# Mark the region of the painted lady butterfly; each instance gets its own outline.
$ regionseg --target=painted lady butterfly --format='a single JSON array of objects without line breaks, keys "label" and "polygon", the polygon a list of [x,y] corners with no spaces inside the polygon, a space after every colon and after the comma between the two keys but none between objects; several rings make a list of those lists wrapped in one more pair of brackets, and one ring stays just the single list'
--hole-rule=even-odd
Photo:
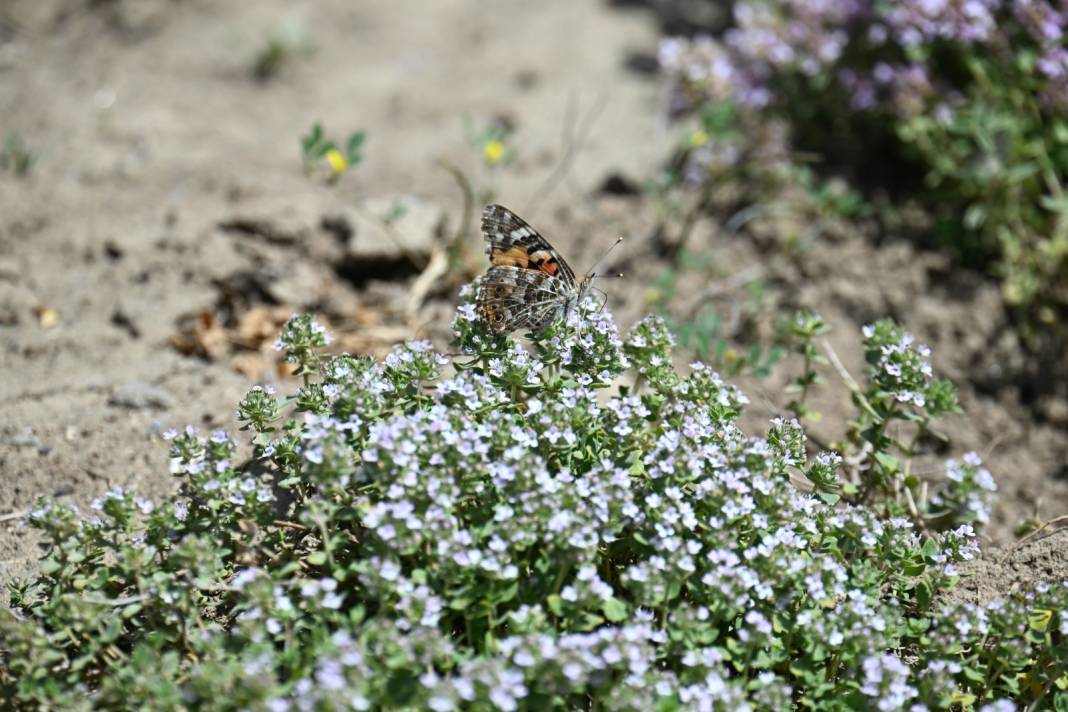
[{"label": "painted lady butterfly", "polygon": [[519,217],[499,204],[484,207],[482,218],[482,232],[487,244],[487,253],[492,265],[481,281],[477,297],[477,311],[494,333],[501,334],[523,328],[539,332],[559,317],[565,317],[586,294],[596,274],[592,270],[577,281],[572,269],[546,239]]}]

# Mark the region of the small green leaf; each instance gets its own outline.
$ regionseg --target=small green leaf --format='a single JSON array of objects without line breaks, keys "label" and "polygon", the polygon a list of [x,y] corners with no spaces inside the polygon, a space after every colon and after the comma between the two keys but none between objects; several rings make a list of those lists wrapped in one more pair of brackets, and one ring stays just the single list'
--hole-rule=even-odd
[{"label": "small green leaf", "polygon": [[902,568],[902,573],[907,576],[914,577],[922,575],[926,570],[927,566],[925,562],[919,559],[911,558],[905,562]]},{"label": "small green leaf", "polygon": [[513,580],[510,584],[496,592],[494,598],[496,603],[500,604],[512,601],[516,596],[518,592],[518,580]]},{"label": "small green leaf", "polygon": [[1037,609],[1029,613],[1028,618],[1029,625],[1031,629],[1042,633],[1046,632],[1053,617],[1054,611],[1047,609]]},{"label": "small green leaf", "polygon": [[875,452],[873,456],[887,474],[892,474],[899,471],[900,465],[898,459],[892,456],[882,452]]},{"label": "small green leaf", "polygon": [[453,610],[462,611],[470,607],[472,603],[470,596],[458,596],[449,600],[448,607]]},{"label": "small green leaf", "polygon": [[958,690],[953,692],[950,698],[955,708],[958,707],[962,709],[970,709],[974,704],[977,699],[977,697],[973,694]]},{"label": "small green leaf", "polygon": [[907,621],[907,627],[911,636],[918,636],[929,630],[931,624],[931,620],[927,618],[910,617]]},{"label": "small green leaf", "polygon": [[609,622],[618,623],[623,622],[629,618],[629,612],[627,604],[615,597],[611,597],[602,604],[602,611]]},{"label": "small green leaf", "polygon": [[351,134],[346,144],[346,157],[352,165],[357,164],[361,159],[360,151],[366,137],[365,132],[359,131]]},{"label": "small green leaf", "polygon": [[934,559],[941,554],[941,550],[937,541],[932,537],[927,537],[923,543],[922,552],[923,556],[930,560]]},{"label": "small green leaf", "polygon": [[916,590],[915,588],[917,600],[920,606],[924,608],[929,605],[933,597],[933,592],[929,584],[926,580],[922,580],[917,583]]},{"label": "small green leaf", "polygon": [[318,145],[322,139],[323,131],[321,124],[315,123],[307,135],[302,140],[301,145],[303,154],[311,154]]}]

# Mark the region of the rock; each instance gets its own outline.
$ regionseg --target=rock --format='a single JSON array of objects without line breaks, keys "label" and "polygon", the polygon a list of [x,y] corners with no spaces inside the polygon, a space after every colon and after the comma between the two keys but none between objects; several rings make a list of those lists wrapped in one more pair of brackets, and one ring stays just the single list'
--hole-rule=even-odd
[{"label": "rock", "polygon": [[280,304],[292,306],[298,308],[305,309],[319,301],[319,298],[328,279],[315,268],[303,260],[294,260],[285,266],[284,270],[274,279],[264,281],[264,286],[269,295]]},{"label": "rock", "polygon": [[42,448],[42,441],[28,429],[22,433],[15,435],[10,438],[10,443],[16,447],[35,448]]},{"label": "rock", "polygon": [[323,217],[322,226],[347,242],[347,260],[357,264],[375,264],[407,262],[421,266],[428,259],[444,227],[445,213],[441,208],[413,196],[394,196],[366,200],[355,208],[346,208]]},{"label": "rock", "polygon": [[118,386],[109,400],[108,404],[136,409],[142,409],[154,407],[164,409],[171,407],[175,399],[171,393],[160,387],[138,381],[132,381]]},{"label": "rock", "polygon": [[262,199],[244,204],[235,214],[217,223],[222,230],[242,235],[257,237],[274,244],[285,245],[299,244],[308,238],[317,228],[317,214],[311,206],[305,205],[303,201],[283,201]]}]

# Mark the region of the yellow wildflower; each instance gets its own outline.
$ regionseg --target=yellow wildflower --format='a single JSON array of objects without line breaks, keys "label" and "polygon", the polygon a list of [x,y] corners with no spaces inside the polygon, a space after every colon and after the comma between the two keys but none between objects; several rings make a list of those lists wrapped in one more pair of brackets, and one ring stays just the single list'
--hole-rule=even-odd
[{"label": "yellow wildflower", "polygon": [[486,142],[483,148],[483,153],[485,161],[492,165],[500,162],[504,155],[505,151],[505,145],[500,141],[495,139]]},{"label": "yellow wildflower", "polygon": [[702,146],[708,142],[709,138],[708,134],[703,130],[700,129],[693,132],[690,137],[690,143],[692,147],[698,147]]},{"label": "yellow wildflower", "polygon": [[325,158],[330,167],[334,177],[341,175],[349,166],[348,162],[344,155],[336,148],[331,148],[325,153]]}]

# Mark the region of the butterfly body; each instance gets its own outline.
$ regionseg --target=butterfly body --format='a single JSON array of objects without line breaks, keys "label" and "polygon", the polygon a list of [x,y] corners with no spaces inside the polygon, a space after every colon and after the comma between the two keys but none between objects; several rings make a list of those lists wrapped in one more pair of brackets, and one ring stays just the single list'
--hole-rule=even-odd
[{"label": "butterfly body", "polygon": [[483,210],[482,231],[487,244],[487,253],[492,265],[482,280],[477,297],[477,311],[493,332],[501,334],[522,328],[540,332],[557,318],[564,317],[584,298],[593,276],[588,274],[579,281],[565,260],[540,234],[508,209],[498,205],[489,205]]}]

